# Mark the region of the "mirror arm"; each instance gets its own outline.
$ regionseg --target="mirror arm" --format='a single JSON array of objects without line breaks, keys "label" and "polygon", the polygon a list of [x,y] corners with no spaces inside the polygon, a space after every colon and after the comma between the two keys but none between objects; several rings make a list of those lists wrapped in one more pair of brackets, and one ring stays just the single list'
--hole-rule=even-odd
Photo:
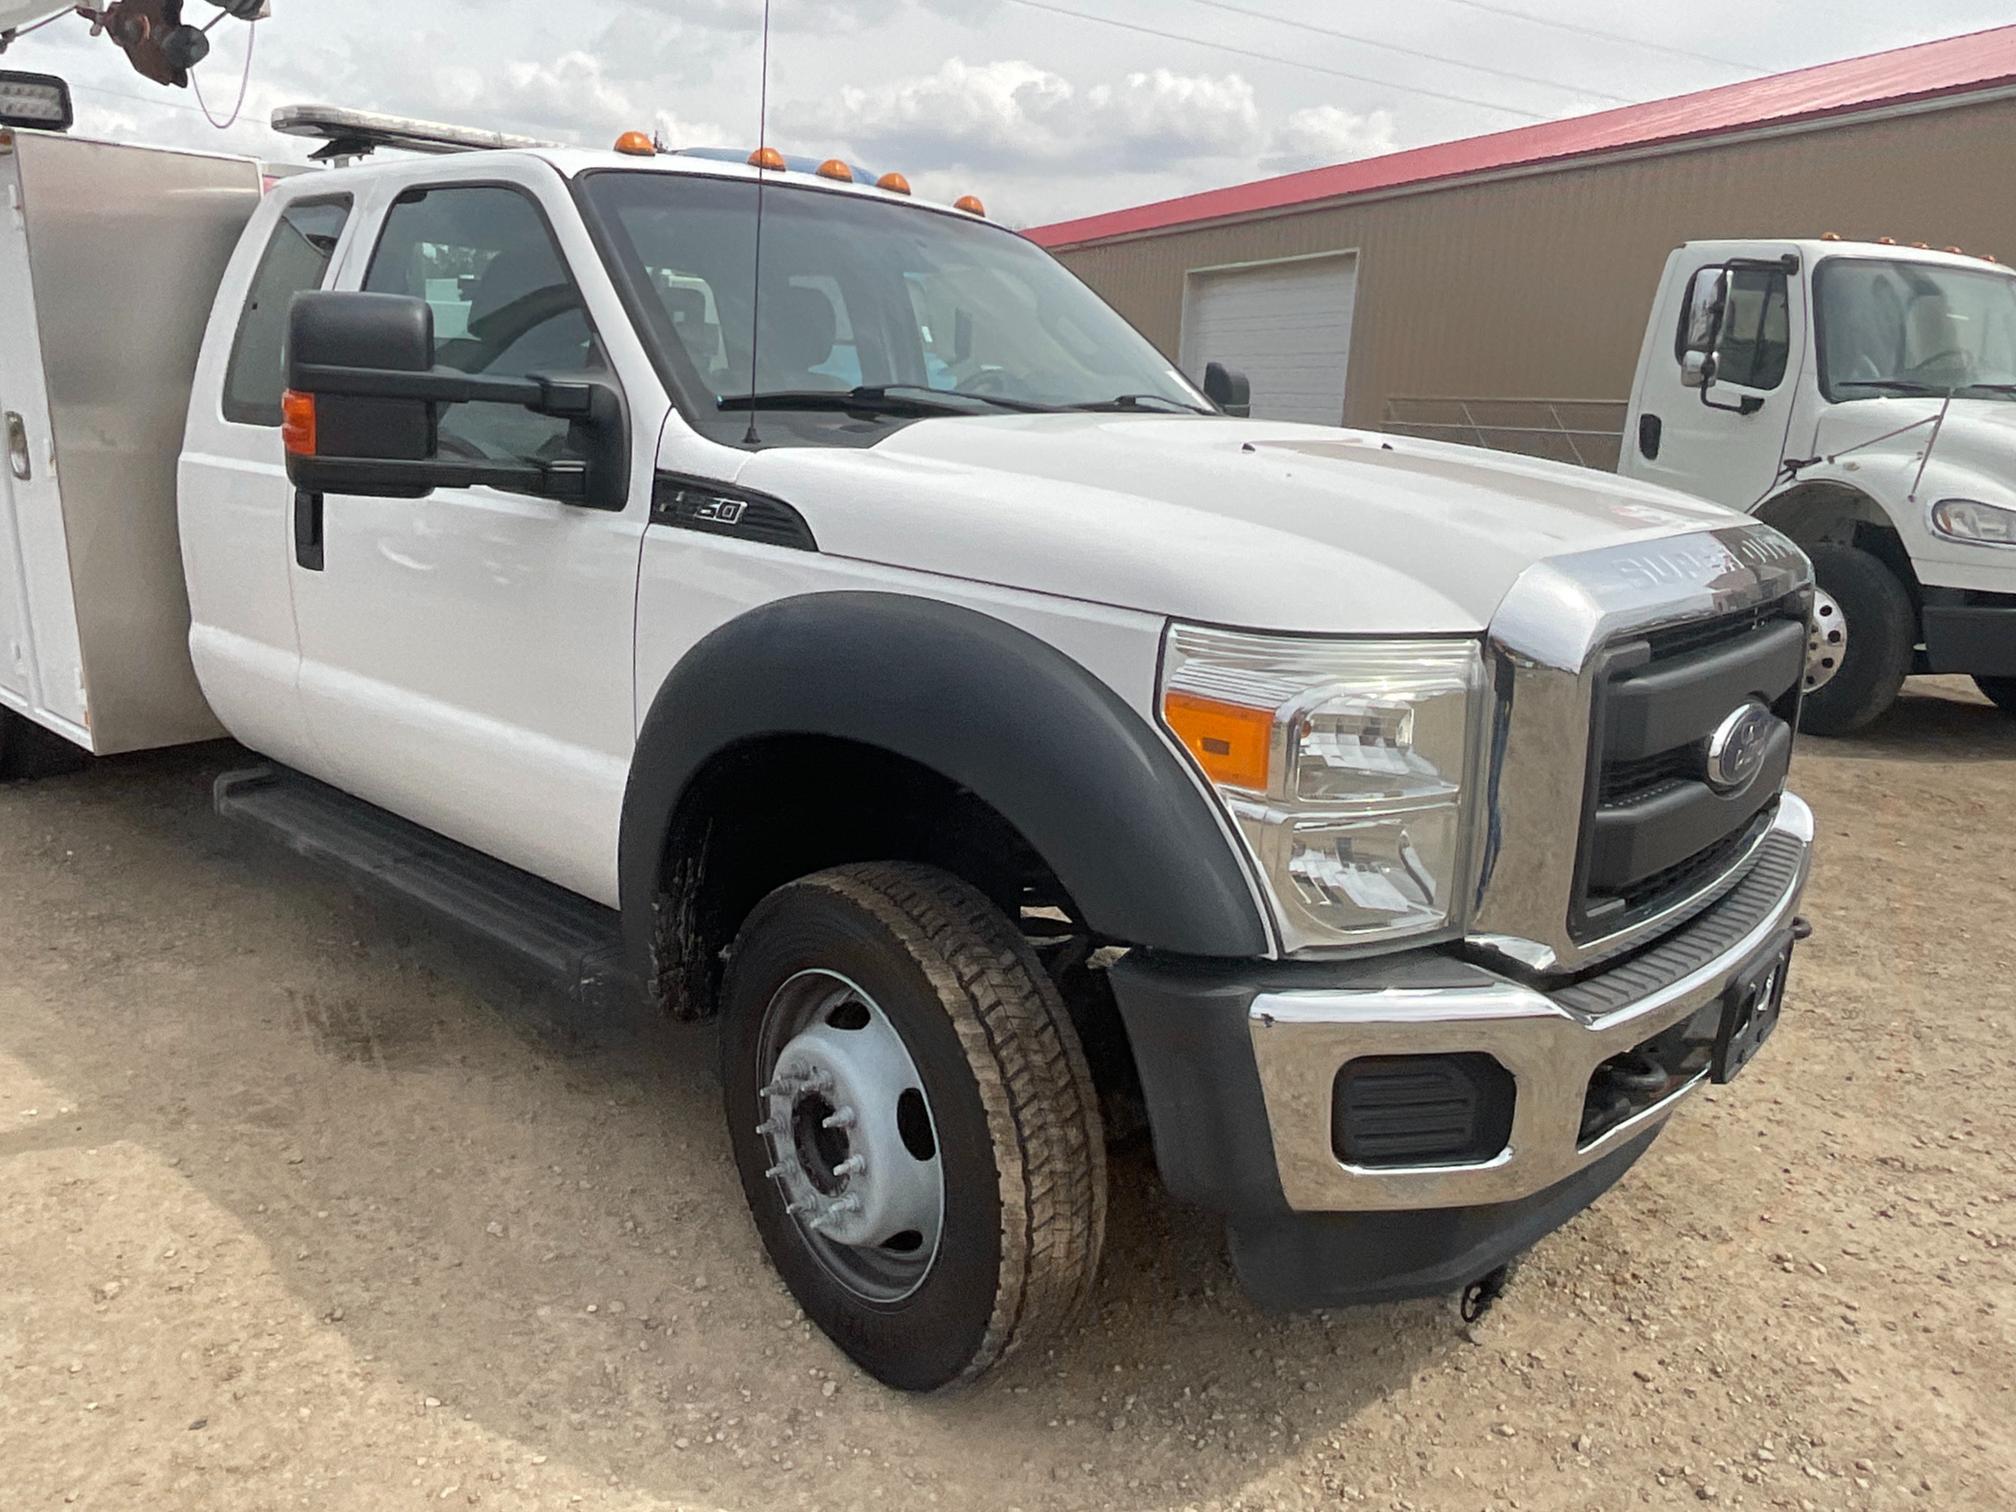
[{"label": "mirror arm", "polygon": [[408,372],[300,362],[294,368],[292,386],[306,392],[341,397],[426,401],[441,404],[488,402],[520,405],[536,413],[557,418],[588,417],[593,407],[592,385],[536,375],[524,378],[501,378],[473,375],[438,366],[428,371]]},{"label": "mirror arm", "polygon": [[434,489],[485,486],[552,499],[564,503],[585,503],[588,499],[588,465],[578,461],[521,464],[433,460],[420,462],[365,459],[317,458],[315,462],[316,492],[372,494],[382,490],[398,490],[397,496],[421,496]]}]

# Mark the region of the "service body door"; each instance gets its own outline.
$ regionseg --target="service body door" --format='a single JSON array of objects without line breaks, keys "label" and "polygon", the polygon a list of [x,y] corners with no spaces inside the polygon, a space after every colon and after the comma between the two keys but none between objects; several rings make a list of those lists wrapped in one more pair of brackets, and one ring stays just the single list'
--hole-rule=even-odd
[{"label": "service body door", "polygon": [[[321,501],[319,553],[299,553],[292,572],[301,648],[301,697],[322,776],[362,798],[603,903],[617,903],[617,837],[635,730],[633,667],[637,570],[650,499],[651,457],[668,408],[555,168],[525,158],[502,174],[495,158],[474,165],[422,163],[382,171],[373,188],[368,243],[346,260],[341,287],[426,298],[434,312],[437,363],[497,377],[602,369],[626,391],[635,457],[629,508],[613,513],[488,488],[440,488],[421,500],[329,495]],[[521,461],[567,456],[568,423],[512,406],[469,403],[442,411],[441,455]]]},{"label": "service body door", "polygon": [[[1687,247],[1669,262],[1658,311],[1647,331],[1619,471],[1745,511],[1768,494],[1778,476],[1802,387],[1802,372],[1811,343],[1806,291],[1795,246],[1782,247],[1795,272],[1777,264],[1781,248],[1747,242],[1725,251],[1708,244]],[[1718,380],[1704,392],[1682,384],[1682,363],[1688,329],[1697,324],[1715,270],[1740,253],[1724,324]]]},{"label": "service body door", "polygon": [[0,628],[0,702],[90,746],[82,661],[29,249],[26,210],[17,151],[0,148],[0,455]]}]

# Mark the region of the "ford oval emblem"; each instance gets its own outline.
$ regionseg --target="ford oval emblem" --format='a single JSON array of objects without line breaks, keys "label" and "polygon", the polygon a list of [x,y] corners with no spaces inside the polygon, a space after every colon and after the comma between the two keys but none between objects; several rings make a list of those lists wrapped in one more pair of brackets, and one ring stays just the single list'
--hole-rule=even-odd
[{"label": "ford oval emblem", "polygon": [[1758,700],[1751,700],[1734,710],[1723,720],[1709,739],[1706,764],[1706,780],[1716,791],[1727,792],[1741,788],[1754,778],[1763,765],[1771,732],[1776,719],[1768,707]]}]

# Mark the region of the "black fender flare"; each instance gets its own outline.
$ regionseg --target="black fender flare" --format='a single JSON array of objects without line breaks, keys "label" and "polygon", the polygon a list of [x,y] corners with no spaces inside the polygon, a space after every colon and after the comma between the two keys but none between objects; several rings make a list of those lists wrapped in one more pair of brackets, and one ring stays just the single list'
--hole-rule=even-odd
[{"label": "black fender flare", "polygon": [[626,947],[633,968],[650,980],[655,914],[669,838],[687,787],[715,756],[750,740],[797,734],[846,739],[906,757],[969,789],[1012,824],[1055,873],[1094,932],[1128,944],[1200,956],[1251,957],[1265,953],[1269,939],[1243,867],[1211,802],[1177,755],[1135,710],[1079,663],[1027,632],[981,612],[912,595],[840,590],[781,599],[738,616],[694,645],[665,678],[643,721],[626,789],[621,824],[619,880]]}]

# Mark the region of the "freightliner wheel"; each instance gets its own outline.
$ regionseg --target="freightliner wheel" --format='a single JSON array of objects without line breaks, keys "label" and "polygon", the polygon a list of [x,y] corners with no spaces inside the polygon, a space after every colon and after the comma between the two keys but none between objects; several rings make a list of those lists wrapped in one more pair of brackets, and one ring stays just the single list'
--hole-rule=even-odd
[{"label": "freightliner wheel", "polygon": [[1801,730],[1820,736],[1844,735],[1863,728],[1891,708],[1911,667],[1916,636],[1916,618],[1908,593],[1893,573],[1871,554],[1845,545],[1822,543],[1809,548],[1817,580],[1815,615],[1809,645]]},{"label": "freightliner wheel", "polygon": [[1106,1210],[1104,1144],[1093,1081],[1062,1000],[1019,931],[979,892],[951,875],[925,866],[880,862],[825,871],[773,891],[751,914],[733,949],[723,993],[724,1087],[731,1137],[749,1207],[772,1260],[806,1314],[867,1372],[896,1389],[927,1391],[976,1379],[1019,1347],[1061,1328],[1083,1304],[1094,1280]]}]

